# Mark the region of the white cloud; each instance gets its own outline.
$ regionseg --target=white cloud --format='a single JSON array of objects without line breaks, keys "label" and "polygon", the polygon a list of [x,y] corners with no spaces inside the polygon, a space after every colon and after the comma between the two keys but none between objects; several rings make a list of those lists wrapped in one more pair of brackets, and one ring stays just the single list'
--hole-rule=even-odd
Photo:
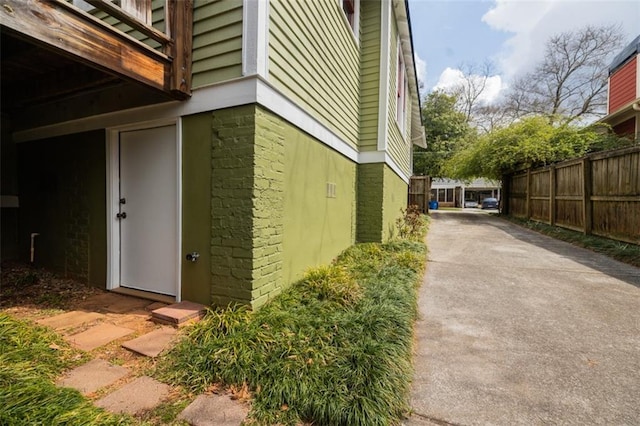
[{"label": "white cloud", "polygon": [[[463,72],[459,69],[449,68],[448,66],[442,73],[439,78],[438,83],[434,86],[434,90],[440,90],[447,91],[458,87],[466,82]],[[488,76],[482,95],[477,99],[482,103],[489,104],[496,100],[503,88],[502,76],[498,75]],[[483,78],[481,75],[471,75],[469,78],[479,80]]]},{"label": "white cloud", "polygon": [[426,89],[426,62],[416,53],[418,52],[414,52],[414,62],[417,75],[418,82],[420,89],[421,95]]},{"label": "white cloud", "polygon": [[629,41],[640,34],[640,2],[636,0],[541,0],[529,1],[507,0],[495,0],[495,4],[481,19],[492,28],[514,34],[506,41],[496,59],[502,71],[507,78],[530,68],[543,57],[545,42],[552,36],[559,33],[578,29],[587,25],[601,25],[620,24],[625,32]]}]

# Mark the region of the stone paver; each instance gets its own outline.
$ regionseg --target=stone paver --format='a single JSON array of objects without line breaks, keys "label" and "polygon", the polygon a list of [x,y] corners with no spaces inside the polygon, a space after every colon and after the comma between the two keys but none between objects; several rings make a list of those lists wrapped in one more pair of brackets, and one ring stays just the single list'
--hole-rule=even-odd
[{"label": "stone paver", "polygon": [[133,415],[153,408],[162,402],[169,394],[171,388],[167,385],[159,382],[149,377],[143,376],[117,390],[101,399],[96,401],[95,405],[113,413],[125,413]]},{"label": "stone paver", "polygon": [[174,304],[168,306],[153,310],[152,313],[153,320],[173,325],[181,325],[199,319],[204,313],[207,308],[203,305],[197,303],[186,301]]},{"label": "stone paver", "polygon": [[89,394],[111,384],[124,377],[128,374],[128,370],[123,367],[113,365],[104,360],[99,359],[95,359],[68,372],[65,376],[58,380],[57,385],[61,387],[68,387],[76,389],[85,395]]},{"label": "stone paver", "polygon": [[104,318],[104,315],[96,312],[74,311],[73,311],[41,319],[36,322],[39,324],[50,327],[56,330],[61,330],[75,327]]},{"label": "stone paver", "polygon": [[162,327],[137,338],[123,343],[122,346],[127,349],[149,357],[156,357],[164,350],[169,347],[172,340],[176,334],[176,329],[172,327]]},{"label": "stone paver", "polygon": [[210,394],[212,395],[205,394],[197,397],[178,417],[178,419],[184,420],[195,426],[236,426],[240,425],[247,415],[249,410],[247,406],[224,395]]},{"label": "stone paver", "polygon": [[103,323],[93,327],[83,332],[70,336],[65,337],[66,340],[80,349],[87,351],[92,350],[100,346],[102,346],[127,335],[134,332],[133,330],[107,323]]}]

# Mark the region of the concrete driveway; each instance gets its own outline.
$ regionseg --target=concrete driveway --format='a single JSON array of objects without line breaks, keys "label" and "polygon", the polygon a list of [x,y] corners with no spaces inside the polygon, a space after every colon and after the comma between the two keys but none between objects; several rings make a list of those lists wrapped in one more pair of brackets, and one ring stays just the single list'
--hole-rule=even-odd
[{"label": "concrete driveway", "polygon": [[483,212],[434,211],[428,239],[429,261],[419,300],[420,318],[417,324],[417,342],[412,399],[413,414],[406,425],[515,425],[569,424],[582,425],[640,425],[640,269],[607,258],[521,228]]}]

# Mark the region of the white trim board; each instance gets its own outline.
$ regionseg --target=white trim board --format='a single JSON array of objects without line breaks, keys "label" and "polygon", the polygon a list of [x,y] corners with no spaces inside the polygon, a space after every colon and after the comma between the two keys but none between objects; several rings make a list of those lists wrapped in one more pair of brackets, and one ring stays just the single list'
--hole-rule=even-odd
[{"label": "white trim board", "polygon": [[361,164],[384,163],[388,165],[404,182],[408,184],[411,178],[405,173],[404,173],[400,167],[393,159],[389,154],[383,151],[366,151],[364,152],[360,152],[359,155],[358,163]]},{"label": "white trim board", "polygon": [[380,65],[378,103],[379,101],[378,122],[378,133],[377,150],[383,151],[387,149],[388,124],[389,118],[389,87],[390,69],[391,17],[391,4],[389,0],[384,0],[380,1],[381,15]]},{"label": "white trim board", "polygon": [[[183,102],[172,101],[167,103],[98,115],[22,131],[14,133],[14,141],[23,142],[106,128],[108,141],[110,132],[156,126],[162,122],[176,122],[176,118],[198,113],[213,111],[224,108],[256,103],[265,107],[354,162],[359,163],[385,162],[404,180],[408,182],[408,178],[388,154],[382,155],[378,154],[377,160],[373,161],[370,152],[359,152],[351,145],[301,107],[287,97],[258,75],[252,75],[195,90],[190,100]],[[373,151],[385,154],[384,150]]]},{"label": "white trim board", "polygon": [[268,51],[269,29],[269,0],[243,0],[243,24],[242,47],[242,73],[244,76],[257,74],[263,78],[268,80]]}]

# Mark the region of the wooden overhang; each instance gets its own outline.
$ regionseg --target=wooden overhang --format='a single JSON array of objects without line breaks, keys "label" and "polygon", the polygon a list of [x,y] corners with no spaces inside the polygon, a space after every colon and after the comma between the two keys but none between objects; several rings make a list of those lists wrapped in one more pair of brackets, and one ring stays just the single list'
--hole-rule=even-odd
[{"label": "wooden overhang", "polygon": [[[144,22],[138,16],[151,16],[151,0],[122,0],[114,3],[108,0],[85,0],[97,9],[143,35],[147,39],[157,43],[158,48],[137,39],[67,1],[59,0],[1,0],[0,5],[0,23],[3,33],[37,46],[42,50],[64,57],[60,61],[79,64],[75,78],[56,78],[56,74],[48,75],[43,83],[36,83],[37,91],[30,97],[51,98],[66,91],[88,89],[92,86],[104,85],[113,80],[127,80],[178,100],[188,99],[191,94],[191,63],[193,16],[193,0],[165,0],[164,17],[166,33],[154,28],[150,22]],[[14,52],[22,62],[28,62],[28,49],[24,52]],[[129,11],[118,6],[126,2]],[[87,71],[86,66],[99,71]],[[74,68],[66,66],[65,72]]]}]

